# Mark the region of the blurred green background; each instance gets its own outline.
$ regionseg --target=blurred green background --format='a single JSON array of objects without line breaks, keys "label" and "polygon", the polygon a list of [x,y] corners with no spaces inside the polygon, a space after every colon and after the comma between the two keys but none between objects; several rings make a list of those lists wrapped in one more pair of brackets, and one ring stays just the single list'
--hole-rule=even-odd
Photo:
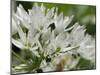
[{"label": "blurred green background", "polygon": [[16,1],[16,6],[19,6],[17,5],[22,4],[25,10],[27,11],[27,10],[32,8],[34,4],[35,3],[39,3],[37,4],[41,5],[41,3],[43,3],[45,7],[46,6],[48,8],[57,7],[58,9],[58,13],[63,12],[65,16],[69,16],[74,15],[74,18],[72,23],[70,24],[72,25],[76,22],[78,22],[82,25],[86,25],[87,31],[88,33],[94,36],[95,36],[96,32],[96,19],[95,21],[96,17],[96,6],[86,5],[72,4],[65,4],[53,3],[49,3],[37,2],[30,2],[20,1]]}]

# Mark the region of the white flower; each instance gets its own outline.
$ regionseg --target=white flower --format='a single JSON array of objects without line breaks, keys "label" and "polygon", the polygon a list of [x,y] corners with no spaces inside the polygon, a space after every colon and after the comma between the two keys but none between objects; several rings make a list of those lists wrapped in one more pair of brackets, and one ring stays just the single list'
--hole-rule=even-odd
[{"label": "white flower", "polygon": [[95,62],[95,39],[89,35],[87,34],[84,39],[84,41],[80,44],[80,48],[79,51],[82,56],[86,59],[91,60],[94,64]]},{"label": "white flower", "polygon": [[[38,6],[36,3],[31,10],[30,8],[27,13],[22,6],[23,5],[19,5],[19,7],[17,7],[17,12],[15,13],[13,13],[12,20],[12,36],[16,35],[17,32],[19,36],[17,39],[13,37],[12,38],[12,43],[16,46],[22,50],[26,49],[33,52],[36,56],[41,57],[41,54],[43,57],[39,67],[43,69],[43,72],[54,71],[58,71],[69,70],[75,68],[79,61],[81,57],[82,57],[89,60],[93,62],[95,62],[95,39],[91,36],[89,34],[85,34],[86,30],[85,26],[83,24],[82,26],[77,23],[76,23],[70,27],[67,26],[71,23],[71,22],[73,18],[73,15],[69,17],[67,16],[64,17],[62,12],[60,15],[57,15],[58,9],[53,7],[54,8],[48,9],[42,4],[41,6]],[[37,71],[32,70],[35,72]],[[24,30],[25,28],[25,32]],[[40,54],[39,52],[40,50]]]},{"label": "white flower", "polygon": [[62,32],[71,30],[73,27],[73,26],[69,28],[67,28],[68,26],[72,21],[74,16],[73,15],[69,17],[69,16],[64,17],[62,12],[59,16],[55,16],[55,27],[56,25],[55,32],[58,33],[62,33]]},{"label": "white flower", "polygon": [[86,59],[93,61],[95,61],[95,39],[91,36],[89,34],[85,34],[86,30],[84,26],[85,25],[81,26],[77,23],[76,23],[74,28],[73,29],[70,34],[69,41],[71,46],[73,47],[78,46],[78,49],[77,47],[75,52],[80,53],[80,55]]},{"label": "white flower", "polygon": [[36,3],[35,6],[31,9],[33,10],[29,10],[29,15],[32,23],[35,29],[41,32],[42,34],[43,30],[44,32],[46,28],[47,29],[49,25],[53,22],[53,18],[52,18],[54,15],[54,8],[50,9],[49,8],[46,12],[45,8],[46,9],[43,5],[43,4],[39,7]]},{"label": "white flower", "polygon": [[[15,13],[13,17],[15,18],[12,18],[12,22],[13,26],[12,24],[13,28],[12,26],[13,31],[12,35],[13,35],[18,32],[19,38],[15,39],[17,38],[12,38],[12,43],[19,48],[23,50],[26,49],[32,50],[32,51],[37,49],[38,47],[39,46],[34,46],[35,42],[34,40],[36,40],[36,37],[37,39],[39,34],[36,35],[36,31],[34,31],[34,28],[28,24],[27,24],[29,28],[28,27],[28,32],[27,33],[23,31],[22,26],[22,24],[25,24],[23,22],[25,21],[22,21],[19,19],[21,17],[22,19],[21,15],[18,19],[18,16],[17,18]],[[25,26],[24,27],[25,29]],[[14,31],[14,29],[15,29],[15,30]],[[15,31],[17,32],[14,32]],[[34,51],[34,53],[35,53],[35,52]]]},{"label": "white flower", "polygon": [[14,12],[12,12],[12,35],[16,33],[17,33],[17,26],[19,22],[17,21],[19,20],[14,17]]}]

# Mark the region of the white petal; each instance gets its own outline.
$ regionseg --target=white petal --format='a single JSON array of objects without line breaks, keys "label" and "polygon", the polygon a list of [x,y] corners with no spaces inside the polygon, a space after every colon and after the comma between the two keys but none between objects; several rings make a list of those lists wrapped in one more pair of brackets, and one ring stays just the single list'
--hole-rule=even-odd
[{"label": "white petal", "polygon": [[34,51],[35,50],[39,48],[40,47],[36,46],[30,49],[30,50]]},{"label": "white petal", "polygon": [[16,33],[17,31],[17,26],[16,22],[12,16],[12,35]]},{"label": "white petal", "polygon": [[60,20],[62,24],[63,20],[63,13],[59,13],[61,14],[57,17],[57,21],[60,22]]},{"label": "white petal", "polygon": [[44,5],[43,6],[43,2],[41,5],[41,9],[44,14],[45,14],[45,9],[46,9]]},{"label": "white petal", "polygon": [[34,55],[40,57],[40,56],[37,50],[39,47],[37,46],[35,47],[34,47],[30,49]]},{"label": "white petal", "polygon": [[26,27],[27,28],[29,28],[29,23],[28,23],[30,20],[29,16],[22,6],[21,3],[18,8],[17,6],[17,10],[16,17],[21,21],[22,25]]},{"label": "white petal", "polygon": [[25,48],[24,47],[24,46],[21,42],[21,41],[16,40],[12,38],[12,43],[17,47],[21,49]]},{"label": "white petal", "polygon": [[36,29],[33,29],[35,28],[31,25],[29,28],[27,37],[27,41],[31,43],[33,45],[34,44],[34,40],[36,33]]},{"label": "white petal", "polygon": [[23,31],[19,25],[16,27],[18,27],[18,31],[21,41],[22,39],[23,44],[25,44],[26,40],[26,35]]},{"label": "white petal", "polygon": [[49,10],[48,8],[47,13],[47,15],[45,15],[49,18],[51,18],[54,14],[54,10],[55,8],[54,7]]},{"label": "white petal", "polygon": [[73,25],[73,26],[64,30],[65,32],[69,31],[75,27],[75,25]]},{"label": "white petal", "polygon": [[80,46],[74,46],[76,47],[71,47],[65,48],[61,51],[64,52],[68,51],[73,50],[79,47]]},{"label": "white petal", "polygon": [[74,16],[73,14],[71,17],[68,18],[70,19],[66,18],[68,19],[65,24],[66,28],[72,21]]},{"label": "white petal", "polygon": [[25,15],[26,17],[27,12],[26,12],[21,4],[20,4],[18,8],[17,6],[17,13],[22,19]]}]

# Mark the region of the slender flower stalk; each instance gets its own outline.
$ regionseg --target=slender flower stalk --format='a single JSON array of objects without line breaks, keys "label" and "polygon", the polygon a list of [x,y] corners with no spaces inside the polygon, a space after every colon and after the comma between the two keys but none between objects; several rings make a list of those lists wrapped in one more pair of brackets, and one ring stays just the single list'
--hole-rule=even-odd
[{"label": "slender flower stalk", "polygon": [[[80,60],[80,58],[83,58],[88,60],[95,64],[95,38],[88,34],[86,34],[86,30],[85,25],[81,25],[78,23],[76,23],[70,27],[69,26],[69,25],[72,21],[74,16],[64,16],[63,13],[62,13],[58,15],[58,8],[52,7],[51,9],[47,9],[42,3],[39,7],[37,3],[33,6],[33,8],[28,10],[28,12],[26,12],[21,4],[17,7],[17,11],[16,12],[12,14],[12,43],[17,47],[23,52],[25,52],[26,57],[30,57],[28,59],[24,59],[24,58],[22,59],[28,62],[26,63],[22,63],[18,65],[17,65],[13,68],[13,72],[16,73],[21,73],[42,72],[59,71],[70,70],[76,67]],[[13,53],[15,54],[14,51]]]}]

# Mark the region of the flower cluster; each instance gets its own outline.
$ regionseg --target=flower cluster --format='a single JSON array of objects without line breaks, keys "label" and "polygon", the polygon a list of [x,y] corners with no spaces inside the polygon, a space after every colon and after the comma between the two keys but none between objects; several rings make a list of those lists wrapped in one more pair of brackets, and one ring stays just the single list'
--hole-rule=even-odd
[{"label": "flower cluster", "polygon": [[95,38],[94,38],[90,35],[86,33],[86,30],[85,25],[81,25],[78,23],[73,24],[75,25],[70,25],[72,21],[74,16],[64,16],[62,12],[58,16],[58,8],[54,7],[50,9],[47,9],[42,3],[39,7],[37,3],[33,6],[33,8],[28,10],[28,12],[25,11],[22,5],[20,5],[17,7],[17,11],[12,13],[12,44],[13,44],[17,47],[24,53],[24,57],[22,56],[20,56],[12,50],[12,53],[21,61],[23,61],[19,64],[13,66],[15,67],[12,67],[12,72],[15,73],[28,73],[35,72],[33,73],[40,72],[44,72],[59,71],[70,70],[76,67],[79,62],[81,58],[83,58],[90,61],[95,64]]}]

